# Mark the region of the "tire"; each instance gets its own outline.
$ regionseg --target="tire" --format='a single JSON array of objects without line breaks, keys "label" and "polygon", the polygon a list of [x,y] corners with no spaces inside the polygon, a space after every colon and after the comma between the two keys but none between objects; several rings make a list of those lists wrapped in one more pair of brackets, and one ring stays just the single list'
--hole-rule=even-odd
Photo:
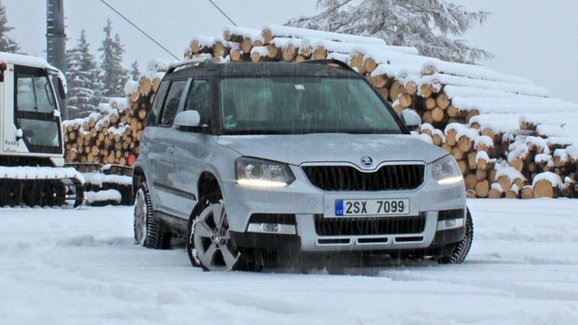
[{"label": "tire", "polygon": [[158,249],[166,249],[170,247],[170,234],[164,233],[159,219],[153,214],[152,203],[146,182],[143,181],[138,190],[135,196],[134,211],[134,223],[133,223],[135,243],[147,248]]},{"label": "tire", "polygon": [[455,244],[448,246],[446,251],[450,253],[443,256],[438,259],[439,264],[461,264],[466,258],[470,250],[474,235],[474,230],[473,221],[469,209],[467,209],[466,224],[466,228],[464,238],[459,242]]},{"label": "tire", "polygon": [[186,247],[188,255],[193,266],[200,266],[206,271],[228,271],[241,269],[242,264],[240,260],[241,254],[239,250],[234,246],[230,236],[226,210],[225,206],[219,194],[211,194],[201,198],[190,217],[188,224],[188,231]]}]

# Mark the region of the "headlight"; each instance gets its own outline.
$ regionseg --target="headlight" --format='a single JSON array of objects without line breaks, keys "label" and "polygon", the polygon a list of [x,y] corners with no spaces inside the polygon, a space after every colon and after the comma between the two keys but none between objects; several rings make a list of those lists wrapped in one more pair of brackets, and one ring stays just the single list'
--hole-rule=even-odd
[{"label": "headlight", "polygon": [[284,187],[292,183],[296,179],[287,164],[271,161],[245,157],[240,157],[235,162],[236,178],[237,184],[246,186],[267,187]]},{"label": "headlight", "polygon": [[432,163],[432,174],[434,179],[441,185],[446,185],[458,183],[464,180],[458,165],[455,160],[450,154]]}]

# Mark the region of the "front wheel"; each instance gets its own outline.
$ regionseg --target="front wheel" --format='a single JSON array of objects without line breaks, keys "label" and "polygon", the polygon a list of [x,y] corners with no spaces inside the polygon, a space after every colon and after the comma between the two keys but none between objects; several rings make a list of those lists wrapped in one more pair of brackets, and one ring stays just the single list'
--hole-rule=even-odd
[{"label": "front wheel", "polygon": [[188,225],[188,230],[187,251],[192,264],[195,266],[200,266],[207,271],[217,271],[234,270],[238,268],[239,259],[241,254],[233,245],[230,234],[226,208],[221,199],[215,195],[212,195],[202,198],[190,217]]},{"label": "front wheel", "polygon": [[448,247],[449,249],[449,254],[439,258],[438,262],[442,264],[460,264],[464,261],[468,254],[473,240],[474,234],[474,230],[473,221],[469,209],[467,209],[466,224],[466,228],[464,238],[459,242]]}]

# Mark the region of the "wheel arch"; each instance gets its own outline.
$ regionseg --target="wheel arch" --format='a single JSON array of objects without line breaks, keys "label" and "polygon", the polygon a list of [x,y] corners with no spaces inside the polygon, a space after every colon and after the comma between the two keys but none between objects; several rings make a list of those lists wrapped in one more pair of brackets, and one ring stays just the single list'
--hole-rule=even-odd
[{"label": "wheel arch", "polygon": [[198,192],[198,197],[199,201],[202,197],[204,197],[210,194],[218,194],[222,199],[223,193],[220,184],[216,176],[212,172],[205,171],[199,176],[197,194]]}]

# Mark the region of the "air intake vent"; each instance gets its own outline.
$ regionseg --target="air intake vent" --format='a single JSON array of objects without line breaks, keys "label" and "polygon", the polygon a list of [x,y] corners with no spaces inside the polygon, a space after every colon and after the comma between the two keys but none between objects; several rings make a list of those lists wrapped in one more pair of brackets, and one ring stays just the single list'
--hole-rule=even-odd
[{"label": "air intake vent", "polygon": [[425,216],[421,214],[418,216],[400,217],[364,218],[324,218],[323,215],[315,215],[315,226],[317,234],[321,236],[345,236],[368,235],[389,235],[412,234],[418,234],[424,232],[425,222]]},{"label": "air intake vent", "polygon": [[425,166],[420,164],[412,165],[391,165],[383,166],[377,171],[368,173],[362,172],[351,166],[306,166],[302,167],[310,182],[315,186],[326,191],[375,191],[398,190],[409,190],[417,188],[423,183]]}]

